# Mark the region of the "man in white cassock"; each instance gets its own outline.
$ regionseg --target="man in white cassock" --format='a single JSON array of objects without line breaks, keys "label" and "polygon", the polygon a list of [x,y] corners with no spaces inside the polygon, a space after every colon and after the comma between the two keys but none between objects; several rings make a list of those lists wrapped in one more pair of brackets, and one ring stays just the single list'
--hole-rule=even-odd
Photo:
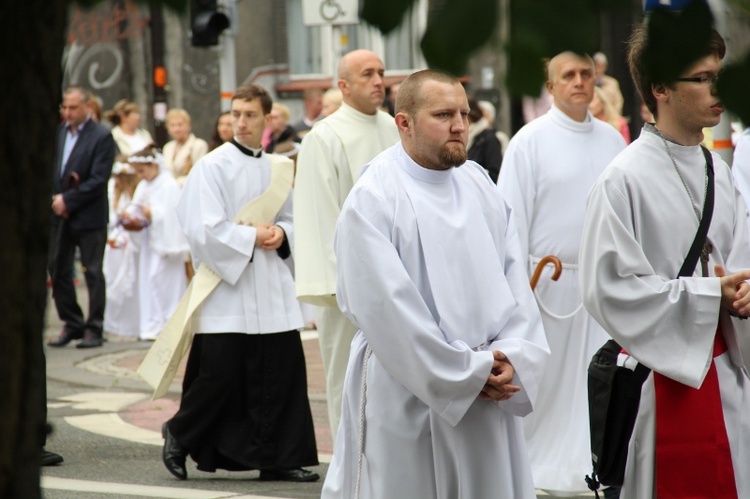
[{"label": "man in white cassock", "polygon": [[[580,279],[584,303],[592,315],[632,357],[653,370],[643,385],[639,410],[630,444],[621,497],[625,499],[671,498],[746,498],[750,496],[750,384],[747,371],[750,337],[750,320],[741,320],[750,314],[748,231],[745,220],[745,206],[735,187],[730,169],[718,155],[702,151],[703,128],[718,125],[723,109],[712,86],[721,70],[726,45],[714,30],[697,52],[685,51],[681,41],[659,35],[657,27],[679,22],[671,14],[652,14],[652,23],[659,15],[662,24],[638,26],[631,37],[628,56],[631,73],[641,96],[655,118],[655,124],[646,124],[639,138],[614,159],[590,191],[580,256]],[[691,277],[677,277],[697,232],[710,184],[710,163],[714,170],[713,212],[704,249],[707,260],[698,263]],[[683,57],[681,68],[664,71],[664,61],[672,61]],[[676,29],[693,37],[693,30]]]},{"label": "man in white cassock", "polygon": [[402,140],[376,157],[366,168],[345,203],[336,230],[335,245],[338,267],[337,297],[341,308],[359,329],[352,344],[344,394],[342,419],[322,498],[437,498],[446,499],[535,498],[535,493],[520,419],[533,409],[543,365],[549,353],[536,303],[533,299],[510,210],[483,167],[467,160],[468,118],[469,107],[465,91],[456,77],[427,69],[411,75],[400,85],[395,119]]},{"label": "man in white cassock", "polygon": [[569,495],[588,491],[584,476],[591,471],[591,458],[587,390],[587,367],[592,356],[609,337],[583,308],[578,287],[578,256],[588,191],[605,167],[626,145],[622,137],[614,128],[592,116],[587,107],[594,96],[595,74],[592,58],[565,51],[549,61],[546,88],[553,97],[553,105],[546,114],[523,127],[511,140],[503,161],[498,183],[505,199],[511,205],[517,225],[522,256],[531,277],[541,258],[551,254],[560,258],[564,269],[558,281],[551,281],[552,268],[546,268],[540,277],[535,292],[551,353],[544,376],[540,382],[538,399],[534,412],[523,421],[536,487],[555,495]]},{"label": "man in white cassock", "polygon": [[[303,324],[299,304],[294,295],[294,281],[286,259],[290,257],[293,238],[291,185],[293,164],[282,157],[280,166],[262,151],[260,142],[272,104],[269,94],[262,87],[247,85],[237,89],[232,99],[231,112],[234,138],[200,159],[188,177],[176,210],[197,266],[205,265],[222,279],[193,316],[192,325],[196,332],[188,358],[179,411],[163,427],[164,436],[163,461],[170,473],[183,480],[187,478],[185,462],[188,453],[201,471],[230,470],[260,470],[260,480],[307,482],[319,479],[319,474],[301,467],[318,465],[314,428],[308,399],[305,360],[299,332]],[[252,225],[234,218],[252,201],[269,191],[274,192],[277,166],[289,167],[288,182],[279,197],[285,201],[271,222]]]},{"label": "man in white cassock", "polygon": [[295,275],[297,296],[300,301],[317,305],[316,321],[326,381],[326,396],[332,438],[336,436],[341,410],[341,397],[351,341],[357,329],[338,309],[336,301],[336,259],[333,248],[333,236],[336,222],[345,199],[364,166],[378,154],[398,141],[398,133],[392,117],[377,108],[384,102],[383,61],[375,54],[367,50],[356,50],[346,54],[341,60],[338,69],[338,87],[343,93],[343,104],[335,113],[316,123],[303,139],[298,157],[294,192],[295,246]]}]

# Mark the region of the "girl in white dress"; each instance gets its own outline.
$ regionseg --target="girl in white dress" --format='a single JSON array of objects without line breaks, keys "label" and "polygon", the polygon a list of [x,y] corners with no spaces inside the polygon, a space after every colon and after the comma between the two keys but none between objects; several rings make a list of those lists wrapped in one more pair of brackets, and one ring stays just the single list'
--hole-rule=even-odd
[{"label": "girl in white dress", "polygon": [[139,180],[134,169],[127,162],[127,156],[121,155],[116,158],[109,186],[110,226],[103,267],[106,283],[106,303],[104,319],[104,331],[126,337],[137,337],[139,333],[138,266],[140,233],[125,230],[119,222],[125,209],[131,202]]},{"label": "girl in white dress", "polygon": [[135,169],[141,179],[130,207],[126,211],[126,225],[134,229],[141,227],[142,236],[138,270],[140,314],[140,339],[154,340],[158,335],[174,311],[186,289],[187,283],[184,267],[184,256],[189,249],[176,216],[175,209],[182,189],[169,171],[161,167],[162,158],[155,147],[149,147],[130,156],[128,161]]}]

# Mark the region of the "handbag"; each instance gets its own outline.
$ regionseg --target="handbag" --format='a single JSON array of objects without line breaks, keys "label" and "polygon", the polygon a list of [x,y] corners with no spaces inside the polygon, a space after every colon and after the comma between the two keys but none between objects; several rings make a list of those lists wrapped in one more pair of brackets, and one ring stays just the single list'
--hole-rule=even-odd
[{"label": "handbag", "polygon": [[[600,485],[613,486],[621,486],[623,482],[628,449],[639,407],[642,385],[650,373],[650,369],[639,362],[634,369],[618,365],[617,360],[623,350],[615,340],[608,340],[593,356],[588,369],[588,391],[590,434],[593,470],[591,475],[584,477],[589,489],[595,492],[597,498]],[[677,276],[692,276],[699,258],[707,263],[707,253],[703,252],[714,208],[714,174],[711,154],[706,148],[702,147],[706,160],[708,181],[703,211],[698,230],[685,260]]]}]

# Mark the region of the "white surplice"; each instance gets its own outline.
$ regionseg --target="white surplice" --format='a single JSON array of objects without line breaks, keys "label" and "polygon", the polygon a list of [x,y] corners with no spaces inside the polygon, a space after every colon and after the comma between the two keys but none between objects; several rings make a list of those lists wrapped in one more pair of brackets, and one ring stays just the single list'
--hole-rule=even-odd
[{"label": "white surplice", "polygon": [[[230,333],[263,334],[283,332],[301,328],[304,324],[296,297],[291,269],[277,255],[277,250],[265,250],[255,247],[256,231],[254,227],[237,224],[232,220],[247,203],[261,195],[269,187],[271,176],[271,161],[265,153],[259,158],[246,155],[229,141],[200,159],[189,175],[177,208],[178,217],[186,235],[196,268],[203,263],[219,275],[222,281],[206,300],[192,320],[197,333]],[[273,223],[284,230],[291,249],[294,245],[294,234],[292,220],[292,198],[291,193]]]},{"label": "white surplice", "polygon": [[[510,211],[484,169],[472,161],[445,171],[428,170],[414,163],[399,143],[379,155],[364,172],[345,203],[337,228],[335,246],[339,271],[337,295],[341,309],[360,329],[352,344],[344,396],[342,419],[322,498],[353,499],[358,470],[361,390],[365,353],[369,346],[372,353],[367,362],[364,447],[361,472],[361,498],[459,499],[534,498],[535,494],[520,417],[531,412],[548,350],[538,310],[531,292]],[[492,349],[504,351],[517,371],[513,382],[522,389],[507,401],[497,403],[477,398],[492,368]]]},{"label": "white surplice", "polygon": [[558,493],[584,492],[588,490],[584,477],[592,470],[589,430],[587,387],[587,369],[592,356],[608,340],[608,335],[589,315],[583,307],[578,286],[577,264],[588,191],[605,167],[626,145],[621,135],[608,124],[589,115],[585,122],[574,121],[554,105],[546,114],[523,127],[511,140],[503,161],[498,183],[505,199],[511,205],[517,224],[522,256],[529,265],[528,270],[531,277],[540,258],[551,254],[560,258],[564,268],[558,281],[551,281],[552,267],[547,266],[541,276],[535,291],[551,353],[542,381],[535,411],[523,421],[536,487]]},{"label": "white surplice", "polygon": [[155,339],[175,310],[187,287],[187,279],[184,266],[184,258],[189,249],[177,218],[176,208],[181,189],[169,171],[162,171],[152,181],[140,180],[133,197],[133,204],[149,208],[151,212],[151,224],[141,231],[139,267],[140,338],[145,339]]},{"label": "white surplice", "polygon": [[[700,262],[693,276],[676,278],[697,231],[698,221],[687,193],[659,136],[645,127],[639,138],[614,159],[591,190],[580,256],[580,279],[584,302],[588,310],[631,355],[660,374],[694,388],[700,387],[712,362],[715,333],[720,322],[729,351],[715,359],[726,428],[729,440],[739,498],[750,497],[750,386],[746,364],[750,350],[750,321],[733,318],[720,308],[720,279],[715,277],[714,265],[722,265],[728,273],[750,268],[750,255],[744,203],[735,188],[730,170],[717,154],[713,154],[715,174],[715,203],[708,238],[713,246],[708,267],[710,277],[702,277]],[[654,455],[655,421],[653,376],[644,383],[638,416],[630,446],[621,499],[647,499],[655,496]],[[700,212],[703,206],[705,182],[705,159],[699,146],[668,144]]]}]

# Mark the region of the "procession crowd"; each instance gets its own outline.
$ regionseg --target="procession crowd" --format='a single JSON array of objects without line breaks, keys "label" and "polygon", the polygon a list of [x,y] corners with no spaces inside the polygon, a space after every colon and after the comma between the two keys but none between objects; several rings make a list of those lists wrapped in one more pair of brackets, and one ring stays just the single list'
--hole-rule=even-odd
[{"label": "procession crowd", "polygon": [[[599,488],[593,468],[587,369],[594,355],[611,338],[623,348],[617,363],[627,369],[641,362],[653,372],[644,383],[621,480],[602,483],[607,498],[750,498],[750,379],[747,366],[750,338],[750,245],[745,195],[750,195],[748,144],[739,143],[733,168],[703,146],[703,128],[718,125],[723,109],[714,91],[727,47],[715,31],[692,53],[652,34],[646,24],[635,28],[628,45],[628,64],[642,103],[644,127],[632,140],[618,81],[607,74],[607,56],[562,52],[544,62],[548,79],[538,98],[524,102],[525,127],[511,137],[496,129],[493,103],[469,97],[459,79],[437,70],[418,71],[385,89],[383,63],[375,53],[362,49],[346,53],[339,63],[337,89],[305,91],[303,117],[293,124],[289,109],[256,84],[237,88],[228,111],[218,116],[210,143],[193,135],[188,111],[172,108],[165,118],[170,140],[160,150],[141,122],[139,107],[125,99],[103,114],[91,92],[77,85],[64,89],[53,179],[50,273],[54,301],[65,329],[48,346],[99,347],[108,333],[157,343],[166,325],[180,316],[181,331],[193,334],[178,413],[163,425],[165,467],[178,479],[187,480],[187,456],[202,470],[260,470],[260,480],[315,481],[321,477],[307,467],[318,465],[300,330],[314,325],[318,331],[334,451],[323,488],[324,498],[534,498],[538,489],[565,497]],[[73,270],[77,251],[91,299],[87,318],[76,301]],[[680,74],[667,74],[653,63],[678,53],[685,59]]]}]

